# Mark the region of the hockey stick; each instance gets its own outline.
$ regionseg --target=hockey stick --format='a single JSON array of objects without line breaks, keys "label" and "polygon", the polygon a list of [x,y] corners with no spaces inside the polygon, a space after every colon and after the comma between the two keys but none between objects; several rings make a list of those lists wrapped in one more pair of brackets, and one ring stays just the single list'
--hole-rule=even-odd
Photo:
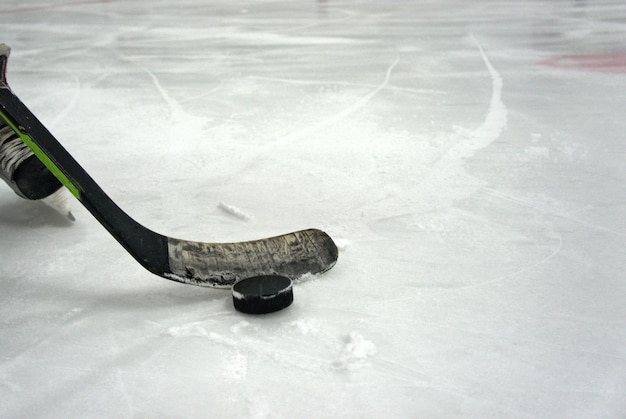
[{"label": "hockey stick", "polygon": [[315,229],[304,230],[265,239],[235,243],[208,243],[187,241],[161,235],[138,223],[116,205],[76,161],[10,89],[6,80],[6,70],[10,48],[4,44],[0,44],[0,116],[20,137],[46,166],[130,254],[145,268],[156,275],[179,282],[201,286],[228,287],[238,280],[259,275],[277,274],[293,278],[297,278],[307,273],[322,273],[332,268],[337,261],[338,253],[336,245],[326,233]]}]

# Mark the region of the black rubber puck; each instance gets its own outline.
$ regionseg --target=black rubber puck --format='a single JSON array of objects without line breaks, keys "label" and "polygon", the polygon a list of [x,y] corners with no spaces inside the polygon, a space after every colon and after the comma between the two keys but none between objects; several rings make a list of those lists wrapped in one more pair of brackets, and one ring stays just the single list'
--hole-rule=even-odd
[{"label": "black rubber puck", "polygon": [[289,306],[293,301],[293,297],[292,282],[290,278],[276,275],[267,275],[248,278],[240,281],[234,284],[232,290],[233,300],[234,306],[238,311],[249,314],[266,314],[281,310]]}]

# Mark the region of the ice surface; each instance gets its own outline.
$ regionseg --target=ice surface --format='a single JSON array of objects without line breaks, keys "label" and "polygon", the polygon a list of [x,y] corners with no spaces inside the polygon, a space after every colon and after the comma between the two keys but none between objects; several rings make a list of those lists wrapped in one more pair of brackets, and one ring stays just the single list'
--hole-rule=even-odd
[{"label": "ice surface", "polygon": [[166,235],[201,241],[233,241],[260,238],[309,227],[323,228],[340,243],[340,259],[333,271],[294,284],[294,304],[282,312],[256,317],[235,312],[230,292],[180,285],[148,274],[75,202],[73,224],[44,206],[22,201],[6,187],[0,194],[0,418],[70,417],[435,418],[445,417],[622,418],[626,409],[626,98],[626,8],[622,1],[343,1],[139,0],[125,1],[3,0],[0,6],[0,41],[13,46],[8,77],[14,90],[123,209],[145,225]]}]

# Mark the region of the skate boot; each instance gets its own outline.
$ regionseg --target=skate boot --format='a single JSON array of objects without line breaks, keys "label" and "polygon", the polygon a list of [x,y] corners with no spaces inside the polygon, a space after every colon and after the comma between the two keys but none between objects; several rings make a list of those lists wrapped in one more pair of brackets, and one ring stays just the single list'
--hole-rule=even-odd
[{"label": "skate boot", "polygon": [[70,219],[74,220],[69,204],[69,194],[59,181],[34,154],[31,149],[27,146],[4,120],[0,119],[0,177],[21,197],[31,200],[40,200]]}]

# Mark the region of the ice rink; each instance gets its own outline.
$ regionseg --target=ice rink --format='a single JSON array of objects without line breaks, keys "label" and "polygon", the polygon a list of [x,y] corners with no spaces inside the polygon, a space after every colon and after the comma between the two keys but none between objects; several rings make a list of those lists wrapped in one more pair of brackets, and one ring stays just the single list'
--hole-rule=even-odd
[{"label": "ice rink", "polygon": [[13,90],[124,210],[155,232],[191,240],[218,242],[256,239],[311,227],[326,230],[340,246],[339,262],[331,271],[296,283],[293,306],[273,315],[251,316],[235,312],[229,291],[181,285],[149,274],[74,200],[74,224],[40,203],[21,200],[5,184],[0,185],[0,418],[624,418],[626,414],[626,4],[621,0],[422,0],[211,0],[1,0],[0,41],[13,47],[7,75]]}]

